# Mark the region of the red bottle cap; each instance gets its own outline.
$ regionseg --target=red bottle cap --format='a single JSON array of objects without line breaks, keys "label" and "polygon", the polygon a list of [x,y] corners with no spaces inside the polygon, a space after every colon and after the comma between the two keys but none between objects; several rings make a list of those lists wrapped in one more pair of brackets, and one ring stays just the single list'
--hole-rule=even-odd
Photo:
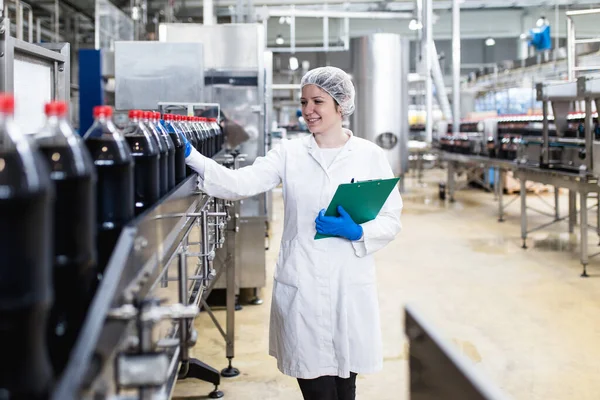
[{"label": "red bottle cap", "polygon": [[129,118],[132,119],[137,118],[139,119],[142,115],[142,111],[140,110],[130,110],[129,113]]},{"label": "red bottle cap", "polygon": [[111,117],[113,113],[112,107],[108,106],[95,106],[93,110],[93,114],[94,118],[97,118],[101,116],[107,117]]},{"label": "red bottle cap", "polygon": [[143,111],[142,114],[144,119],[146,119],[151,120],[153,117],[153,112],[151,111]]},{"label": "red bottle cap", "polygon": [[152,114],[154,119],[156,120],[160,120],[161,119],[161,115],[160,112],[158,112],[154,111]]},{"label": "red bottle cap", "polygon": [[7,114],[13,114],[14,112],[14,96],[7,94],[1,94],[0,97],[0,112]]},{"label": "red bottle cap", "polygon": [[61,101],[57,101],[55,102],[51,102],[46,104],[45,107],[45,114],[48,116],[58,116],[62,117],[66,116],[68,109],[66,102]]}]

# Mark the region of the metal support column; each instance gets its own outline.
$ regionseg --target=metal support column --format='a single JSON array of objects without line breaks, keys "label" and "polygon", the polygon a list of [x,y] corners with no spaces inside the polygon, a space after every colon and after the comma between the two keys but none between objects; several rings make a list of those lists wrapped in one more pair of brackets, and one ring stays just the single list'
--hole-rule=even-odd
[{"label": "metal support column", "polygon": [[203,25],[214,25],[214,15],[213,0],[203,0]]},{"label": "metal support column", "polygon": [[504,222],[504,209],[503,194],[504,186],[505,170],[501,168],[497,168],[497,181],[496,183],[498,199],[499,213],[498,222]]},{"label": "metal support column", "polygon": [[548,110],[548,101],[543,99],[542,106],[543,117],[542,146],[543,146],[542,151],[542,166],[549,166],[549,133]]},{"label": "metal support column", "polygon": [[574,226],[575,226],[577,222],[576,199],[576,193],[575,191],[570,189],[569,192],[569,216],[568,229],[569,233],[573,233],[574,231]]},{"label": "metal support column", "polygon": [[[178,257],[178,279],[179,301],[183,306],[188,306],[188,296],[187,285],[188,281],[187,264],[187,238],[186,238]],[[187,319],[183,318],[180,321],[179,331],[180,337],[180,349],[181,371],[183,376],[187,375],[189,367],[188,329],[189,323]]]},{"label": "metal support column", "polygon": [[60,15],[59,0],[55,0],[54,5],[54,37],[53,42],[57,43],[59,42],[60,26]]},{"label": "metal support column", "polygon": [[433,117],[432,113],[433,107],[433,96],[432,73],[432,46],[433,42],[432,33],[432,0],[424,0],[425,25],[423,30],[425,30],[423,39],[425,48],[422,54],[425,59],[425,70],[424,72],[426,80],[425,94],[426,98],[426,143],[431,144],[432,140]]},{"label": "metal support column", "polygon": [[559,204],[559,193],[560,189],[558,187],[554,186],[554,194],[555,214],[555,221],[557,221],[560,219]]},{"label": "metal support column", "polygon": [[[234,377],[240,374],[240,370],[232,366],[232,362],[235,355],[234,349],[235,327],[236,295],[237,288],[236,281],[235,247],[236,243],[235,241],[237,230],[238,219],[235,212],[231,219],[226,224],[226,233],[227,238],[226,243],[227,247],[226,258],[224,264],[226,271],[226,307],[227,311],[226,316],[226,333],[225,337],[226,345],[226,356],[228,360],[228,366],[220,372],[223,377]],[[237,206],[231,203],[232,211],[236,210]]]},{"label": "metal support column", "polygon": [[447,185],[448,197],[450,202],[454,202],[455,181],[454,177],[455,173],[455,167],[454,162],[450,161],[448,164],[447,169],[448,167],[447,176]]},{"label": "metal support column", "polygon": [[589,261],[588,256],[588,220],[587,199],[588,193],[583,191],[579,193],[580,197],[580,243],[581,263],[583,267],[581,277],[588,277],[587,270],[587,265]]},{"label": "metal support column", "polygon": [[594,130],[592,115],[592,98],[585,98],[585,128],[585,147],[586,155],[585,159],[586,173],[591,173],[593,170],[593,160],[594,156],[593,152]]},{"label": "metal support column", "polygon": [[575,77],[575,71],[576,63],[575,56],[576,58],[575,43],[575,31],[573,22],[571,17],[567,14],[567,75],[568,73],[567,80],[572,81]]},{"label": "metal support column", "polygon": [[453,100],[452,102],[453,110],[452,114],[454,123],[453,124],[453,134],[458,135],[460,128],[459,124],[460,118],[460,74],[461,56],[460,33],[460,4],[461,0],[453,0],[452,17],[452,64],[453,84],[452,88],[453,92],[452,96]]},{"label": "metal support column", "polygon": [[526,241],[527,237],[527,203],[526,199],[527,197],[526,184],[526,180],[525,176],[520,176],[520,189],[521,211],[521,226],[522,248],[527,249]]}]

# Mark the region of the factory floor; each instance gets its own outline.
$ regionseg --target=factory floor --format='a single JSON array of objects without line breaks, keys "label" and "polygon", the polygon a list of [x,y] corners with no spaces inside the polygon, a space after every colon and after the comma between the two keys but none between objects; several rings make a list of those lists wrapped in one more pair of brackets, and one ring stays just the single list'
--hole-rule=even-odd
[{"label": "factory floor", "polygon": [[[497,205],[492,194],[474,188],[456,192],[456,203],[450,204],[438,200],[438,183],[446,176],[442,170],[426,171],[423,185],[408,177],[404,197],[403,228],[397,239],[376,255],[384,349],[384,370],[376,374],[359,376],[357,382],[357,398],[362,399],[408,399],[408,348],[403,329],[403,307],[407,302],[416,305],[441,333],[481,371],[506,394],[513,398],[530,400],[571,399],[600,399],[600,382],[597,377],[600,358],[600,260],[591,259],[588,279],[581,278],[577,237],[568,234],[565,222],[530,235],[528,251],[521,249],[520,228],[520,206],[518,201],[507,207],[505,223],[497,223]],[[266,285],[263,291],[264,304],[259,306],[246,305],[236,313],[236,334],[234,366],[240,369],[241,375],[235,378],[223,378],[221,387],[227,399],[302,399],[296,381],[278,372],[275,360],[267,355],[271,278]],[[204,312],[195,323],[201,337],[192,354],[218,369],[226,366],[224,342]],[[179,381],[174,398],[185,399],[203,399],[212,389],[210,384],[193,380]],[[274,193],[272,243],[278,243],[282,232],[283,212],[281,191]],[[531,193],[528,203],[542,209],[553,202],[553,193],[549,192],[538,197]],[[272,277],[278,246],[273,245],[267,253],[267,276]],[[530,227],[549,221],[546,216],[534,214],[530,217]],[[590,255],[598,251],[598,237],[590,230]],[[561,216],[567,211],[567,195],[560,194]],[[217,311],[217,318],[224,322],[225,311]],[[590,221],[595,224],[595,216],[590,213]]]}]

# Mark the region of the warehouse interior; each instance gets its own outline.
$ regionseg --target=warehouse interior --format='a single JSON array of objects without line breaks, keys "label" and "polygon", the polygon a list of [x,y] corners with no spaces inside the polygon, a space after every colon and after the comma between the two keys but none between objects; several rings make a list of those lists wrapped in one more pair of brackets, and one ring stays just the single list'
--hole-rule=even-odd
[{"label": "warehouse interior", "polygon": [[[310,242],[296,269],[322,267],[309,246],[374,269],[377,299],[369,313],[379,314],[380,327],[341,334],[361,338],[361,349],[377,348],[381,335],[381,367],[374,373],[357,372],[355,397],[341,398],[429,400],[440,399],[597,399],[599,387],[594,374],[600,358],[598,311],[600,224],[600,35],[598,2],[587,0],[143,0],[0,0],[0,342],[7,347],[0,357],[0,399],[309,399],[301,386],[308,373],[289,373],[273,350],[273,333],[294,336],[277,318],[277,311],[318,329],[311,309],[281,308],[282,273],[303,243],[291,219],[310,208]],[[349,169],[366,171],[340,183],[322,166],[334,186],[316,191],[321,177],[312,177],[302,160],[288,160],[277,184],[269,185],[267,164],[301,143],[322,143],[306,99],[306,86],[316,85],[341,108],[338,96],[306,78],[320,67],[335,67],[352,87],[352,112],[341,112],[340,131],[381,155]],[[362,186],[365,199],[391,175],[370,176],[382,160],[396,180],[371,217],[362,219],[351,210],[347,221],[338,207],[336,190]],[[397,190],[402,198],[401,230],[373,253],[359,255],[359,246],[372,246],[372,226],[386,213]],[[360,229],[359,235],[320,239],[319,213],[297,199],[299,186],[307,198],[317,197],[324,214]],[[317,297],[320,289],[301,288],[324,311],[330,304]],[[344,285],[343,296],[360,298],[365,288]],[[331,340],[337,362],[346,359],[335,335]],[[367,269],[363,276],[342,276],[369,286]],[[296,351],[306,345],[300,330]],[[332,310],[336,322],[347,310]],[[346,200],[366,208],[368,200]],[[290,175],[306,181],[286,183]],[[243,189],[256,183],[263,191]],[[372,321],[363,311],[354,317]]]}]

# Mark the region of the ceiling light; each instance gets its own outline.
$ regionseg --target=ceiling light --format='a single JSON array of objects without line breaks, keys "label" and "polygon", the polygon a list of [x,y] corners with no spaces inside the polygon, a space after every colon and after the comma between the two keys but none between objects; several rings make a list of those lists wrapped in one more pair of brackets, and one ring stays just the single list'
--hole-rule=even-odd
[{"label": "ceiling light", "polygon": [[286,22],[286,18],[283,16],[282,15],[279,19],[279,24],[284,24]]},{"label": "ceiling light", "polygon": [[293,17],[289,16],[285,18],[285,22],[289,25],[291,25],[292,19],[292,18]]},{"label": "ceiling light", "polygon": [[495,43],[495,39],[490,37],[485,40],[485,45],[488,46],[494,46],[496,42]]},{"label": "ceiling light", "polygon": [[281,45],[284,44],[284,40],[282,36],[281,35],[277,35],[276,40],[275,38],[275,42],[277,45]]},{"label": "ceiling light", "polygon": [[296,71],[299,67],[299,62],[297,58],[292,56],[292,57],[289,58],[289,69],[293,71]]},{"label": "ceiling light", "polygon": [[409,26],[408,26],[410,30],[414,30],[413,31],[422,29],[422,24],[415,19],[412,19],[409,24]]},{"label": "ceiling light", "polygon": [[302,60],[302,68],[304,71],[308,71],[310,68],[310,62],[308,60],[304,60],[303,62]]}]

